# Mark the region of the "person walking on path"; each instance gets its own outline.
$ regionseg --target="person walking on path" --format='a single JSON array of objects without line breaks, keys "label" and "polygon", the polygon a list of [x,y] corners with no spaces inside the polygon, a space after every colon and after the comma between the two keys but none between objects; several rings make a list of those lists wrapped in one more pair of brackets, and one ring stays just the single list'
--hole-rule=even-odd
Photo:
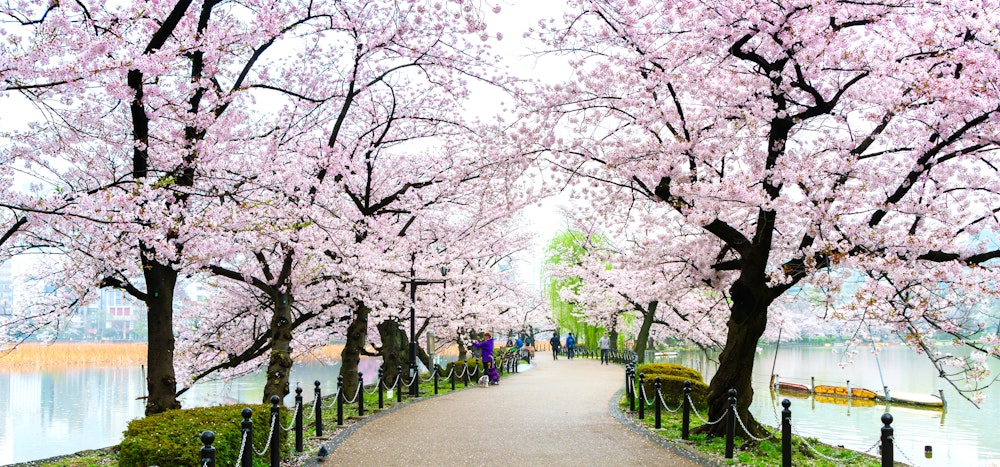
[{"label": "person walking on path", "polygon": [[601,364],[609,364],[610,340],[607,333],[604,333],[602,337],[598,343],[601,353]]},{"label": "person walking on path", "polygon": [[489,384],[496,385],[499,383],[499,373],[494,363],[493,354],[493,348],[494,346],[491,333],[487,332],[484,335],[484,340],[480,342],[472,342],[471,346],[481,351],[481,359],[488,375]]},{"label": "person walking on path", "polygon": [[550,338],[549,342],[551,347],[552,352],[553,360],[558,360],[558,354],[560,350],[561,346],[559,335],[556,333]]},{"label": "person walking on path", "polygon": [[576,340],[571,331],[566,339],[567,359],[574,359],[574,353],[576,344]]}]

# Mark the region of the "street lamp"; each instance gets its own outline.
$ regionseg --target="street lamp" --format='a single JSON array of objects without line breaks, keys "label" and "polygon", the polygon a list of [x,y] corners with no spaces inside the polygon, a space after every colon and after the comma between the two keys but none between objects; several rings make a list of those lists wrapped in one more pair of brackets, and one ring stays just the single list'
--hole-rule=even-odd
[{"label": "street lamp", "polygon": [[[410,336],[409,355],[410,369],[412,378],[418,378],[417,367],[417,359],[416,357],[418,345],[415,337],[416,324],[415,317],[415,309],[416,287],[421,285],[438,284],[446,284],[445,279],[436,280],[426,279],[417,279],[415,276],[415,253],[411,253],[411,261],[410,280],[401,281],[404,285],[409,284],[411,301],[410,312]],[[410,396],[419,397],[418,385],[410,383]],[[442,274],[447,273],[447,268],[442,268]]]}]

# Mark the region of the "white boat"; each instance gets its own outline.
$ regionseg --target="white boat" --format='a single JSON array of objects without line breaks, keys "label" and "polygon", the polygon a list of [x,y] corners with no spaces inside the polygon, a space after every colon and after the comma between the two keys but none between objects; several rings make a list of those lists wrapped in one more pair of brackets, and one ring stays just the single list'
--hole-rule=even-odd
[{"label": "white boat", "polygon": [[885,393],[881,391],[877,392],[877,399],[892,403],[913,405],[925,407],[937,407],[942,408],[946,405],[942,397],[936,395],[901,391],[893,390],[889,390],[889,397],[886,397]]}]

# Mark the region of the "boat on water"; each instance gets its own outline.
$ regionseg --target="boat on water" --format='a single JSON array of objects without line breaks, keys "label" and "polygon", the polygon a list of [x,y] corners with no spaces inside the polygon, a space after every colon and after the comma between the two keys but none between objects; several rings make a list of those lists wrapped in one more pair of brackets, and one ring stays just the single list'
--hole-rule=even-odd
[{"label": "boat on water", "polygon": [[785,382],[779,382],[774,385],[779,391],[795,393],[808,394],[812,392],[808,386],[801,384]]},{"label": "boat on water", "polygon": [[928,394],[891,390],[888,397],[882,392],[877,394],[878,400],[893,404],[900,404],[911,405],[926,408],[945,408],[945,402],[942,396]]},{"label": "boat on water", "polygon": [[863,399],[874,400],[877,396],[875,392],[864,388],[843,386],[823,385],[818,385],[813,388],[814,393],[818,395],[842,397],[848,397],[858,399]]}]

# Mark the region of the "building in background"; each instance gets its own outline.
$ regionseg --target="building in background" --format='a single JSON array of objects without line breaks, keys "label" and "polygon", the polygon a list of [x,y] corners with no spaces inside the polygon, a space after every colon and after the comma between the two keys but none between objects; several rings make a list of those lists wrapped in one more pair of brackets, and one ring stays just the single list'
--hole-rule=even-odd
[{"label": "building in background", "polygon": [[11,261],[5,261],[0,264],[0,316],[11,316],[13,309],[13,280],[12,265]]}]

